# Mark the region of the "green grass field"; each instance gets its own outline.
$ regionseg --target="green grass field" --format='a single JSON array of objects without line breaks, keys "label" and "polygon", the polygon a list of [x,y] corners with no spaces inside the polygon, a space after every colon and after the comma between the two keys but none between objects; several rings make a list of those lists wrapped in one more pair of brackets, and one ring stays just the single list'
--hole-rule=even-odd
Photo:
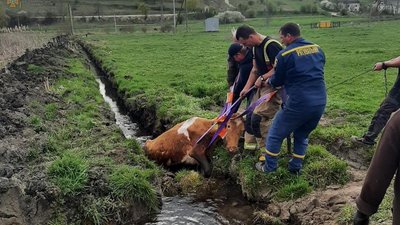
[{"label": "green grass field", "polygon": [[[210,33],[203,32],[201,23],[189,24],[189,32],[180,31],[176,34],[149,33],[145,34],[138,32],[132,34],[104,35],[89,36],[88,41],[94,45],[96,54],[103,60],[105,66],[111,69],[115,74],[119,88],[131,97],[138,93],[144,92],[150,99],[156,100],[159,111],[159,117],[167,117],[176,122],[193,115],[211,117],[219,113],[209,104],[220,104],[224,99],[226,88],[226,52],[229,45],[230,29],[241,24],[221,25],[220,32]],[[338,86],[332,87],[342,81],[372,68],[375,62],[398,56],[399,48],[395,46],[397,21],[363,23],[356,21],[361,18],[354,18],[354,23],[343,23],[343,27],[330,29],[311,29],[309,23],[330,19],[316,17],[281,17],[271,19],[267,28],[264,19],[250,20],[246,22],[254,27],[261,33],[277,37],[279,26],[286,22],[291,21],[301,24],[303,37],[320,45],[325,52],[327,60],[325,71],[325,77],[328,90],[328,104],[325,117],[339,121],[328,126],[328,130],[339,128],[343,132],[349,131],[345,135],[360,134],[368,124],[372,115],[385,95],[383,73],[371,72]],[[397,71],[389,70],[387,75],[389,88],[394,81]],[[325,131],[318,131],[322,136]]]}]

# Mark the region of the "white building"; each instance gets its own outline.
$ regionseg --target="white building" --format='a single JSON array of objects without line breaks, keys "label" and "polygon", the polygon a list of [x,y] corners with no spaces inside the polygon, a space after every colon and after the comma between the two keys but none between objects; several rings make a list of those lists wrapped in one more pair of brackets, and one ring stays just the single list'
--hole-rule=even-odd
[{"label": "white building", "polygon": [[350,12],[359,12],[360,10],[360,2],[357,0],[342,0],[338,2],[338,7],[341,9],[345,9]]},{"label": "white building", "polygon": [[382,0],[377,2],[378,6],[377,7],[378,11],[381,12],[385,10],[390,13],[395,14],[400,14],[400,1],[398,0]]}]

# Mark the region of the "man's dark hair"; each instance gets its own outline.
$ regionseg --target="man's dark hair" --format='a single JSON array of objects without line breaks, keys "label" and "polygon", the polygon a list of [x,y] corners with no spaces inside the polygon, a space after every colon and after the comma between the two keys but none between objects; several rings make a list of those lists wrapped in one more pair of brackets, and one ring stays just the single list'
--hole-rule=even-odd
[{"label": "man's dark hair", "polygon": [[298,24],[294,23],[285,23],[280,29],[281,34],[285,36],[287,36],[289,33],[292,36],[296,37],[300,36],[300,28]]},{"label": "man's dark hair", "polygon": [[236,39],[239,40],[240,38],[244,39],[248,39],[251,34],[256,34],[256,31],[251,27],[247,25],[243,25],[239,27],[238,28],[236,31]]}]

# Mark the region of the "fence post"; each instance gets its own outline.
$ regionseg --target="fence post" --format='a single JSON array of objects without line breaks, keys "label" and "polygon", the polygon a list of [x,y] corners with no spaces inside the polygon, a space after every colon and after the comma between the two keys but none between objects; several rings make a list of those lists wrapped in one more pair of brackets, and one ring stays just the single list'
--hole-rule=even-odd
[{"label": "fence post", "polygon": [[68,4],[69,10],[70,21],[71,29],[71,34],[74,35],[74,29],[73,22],[73,18],[71,6],[72,5]]},{"label": "fence post", "polygon": [[114,12],[114,21],[115,33],[117,33],[117,27],[116,16]]}]

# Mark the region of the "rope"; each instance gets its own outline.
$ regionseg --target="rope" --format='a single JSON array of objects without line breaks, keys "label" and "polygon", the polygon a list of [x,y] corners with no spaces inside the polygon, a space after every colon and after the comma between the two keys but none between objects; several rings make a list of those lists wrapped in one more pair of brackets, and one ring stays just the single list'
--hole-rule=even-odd
[{"label": "rope", "polygon": [[361,73],[351,77],[342,81],[327,88],[327,90],[328,90],[335,87],[347,82],[363,75],[374,70],[371,69],[369,69]]}]

